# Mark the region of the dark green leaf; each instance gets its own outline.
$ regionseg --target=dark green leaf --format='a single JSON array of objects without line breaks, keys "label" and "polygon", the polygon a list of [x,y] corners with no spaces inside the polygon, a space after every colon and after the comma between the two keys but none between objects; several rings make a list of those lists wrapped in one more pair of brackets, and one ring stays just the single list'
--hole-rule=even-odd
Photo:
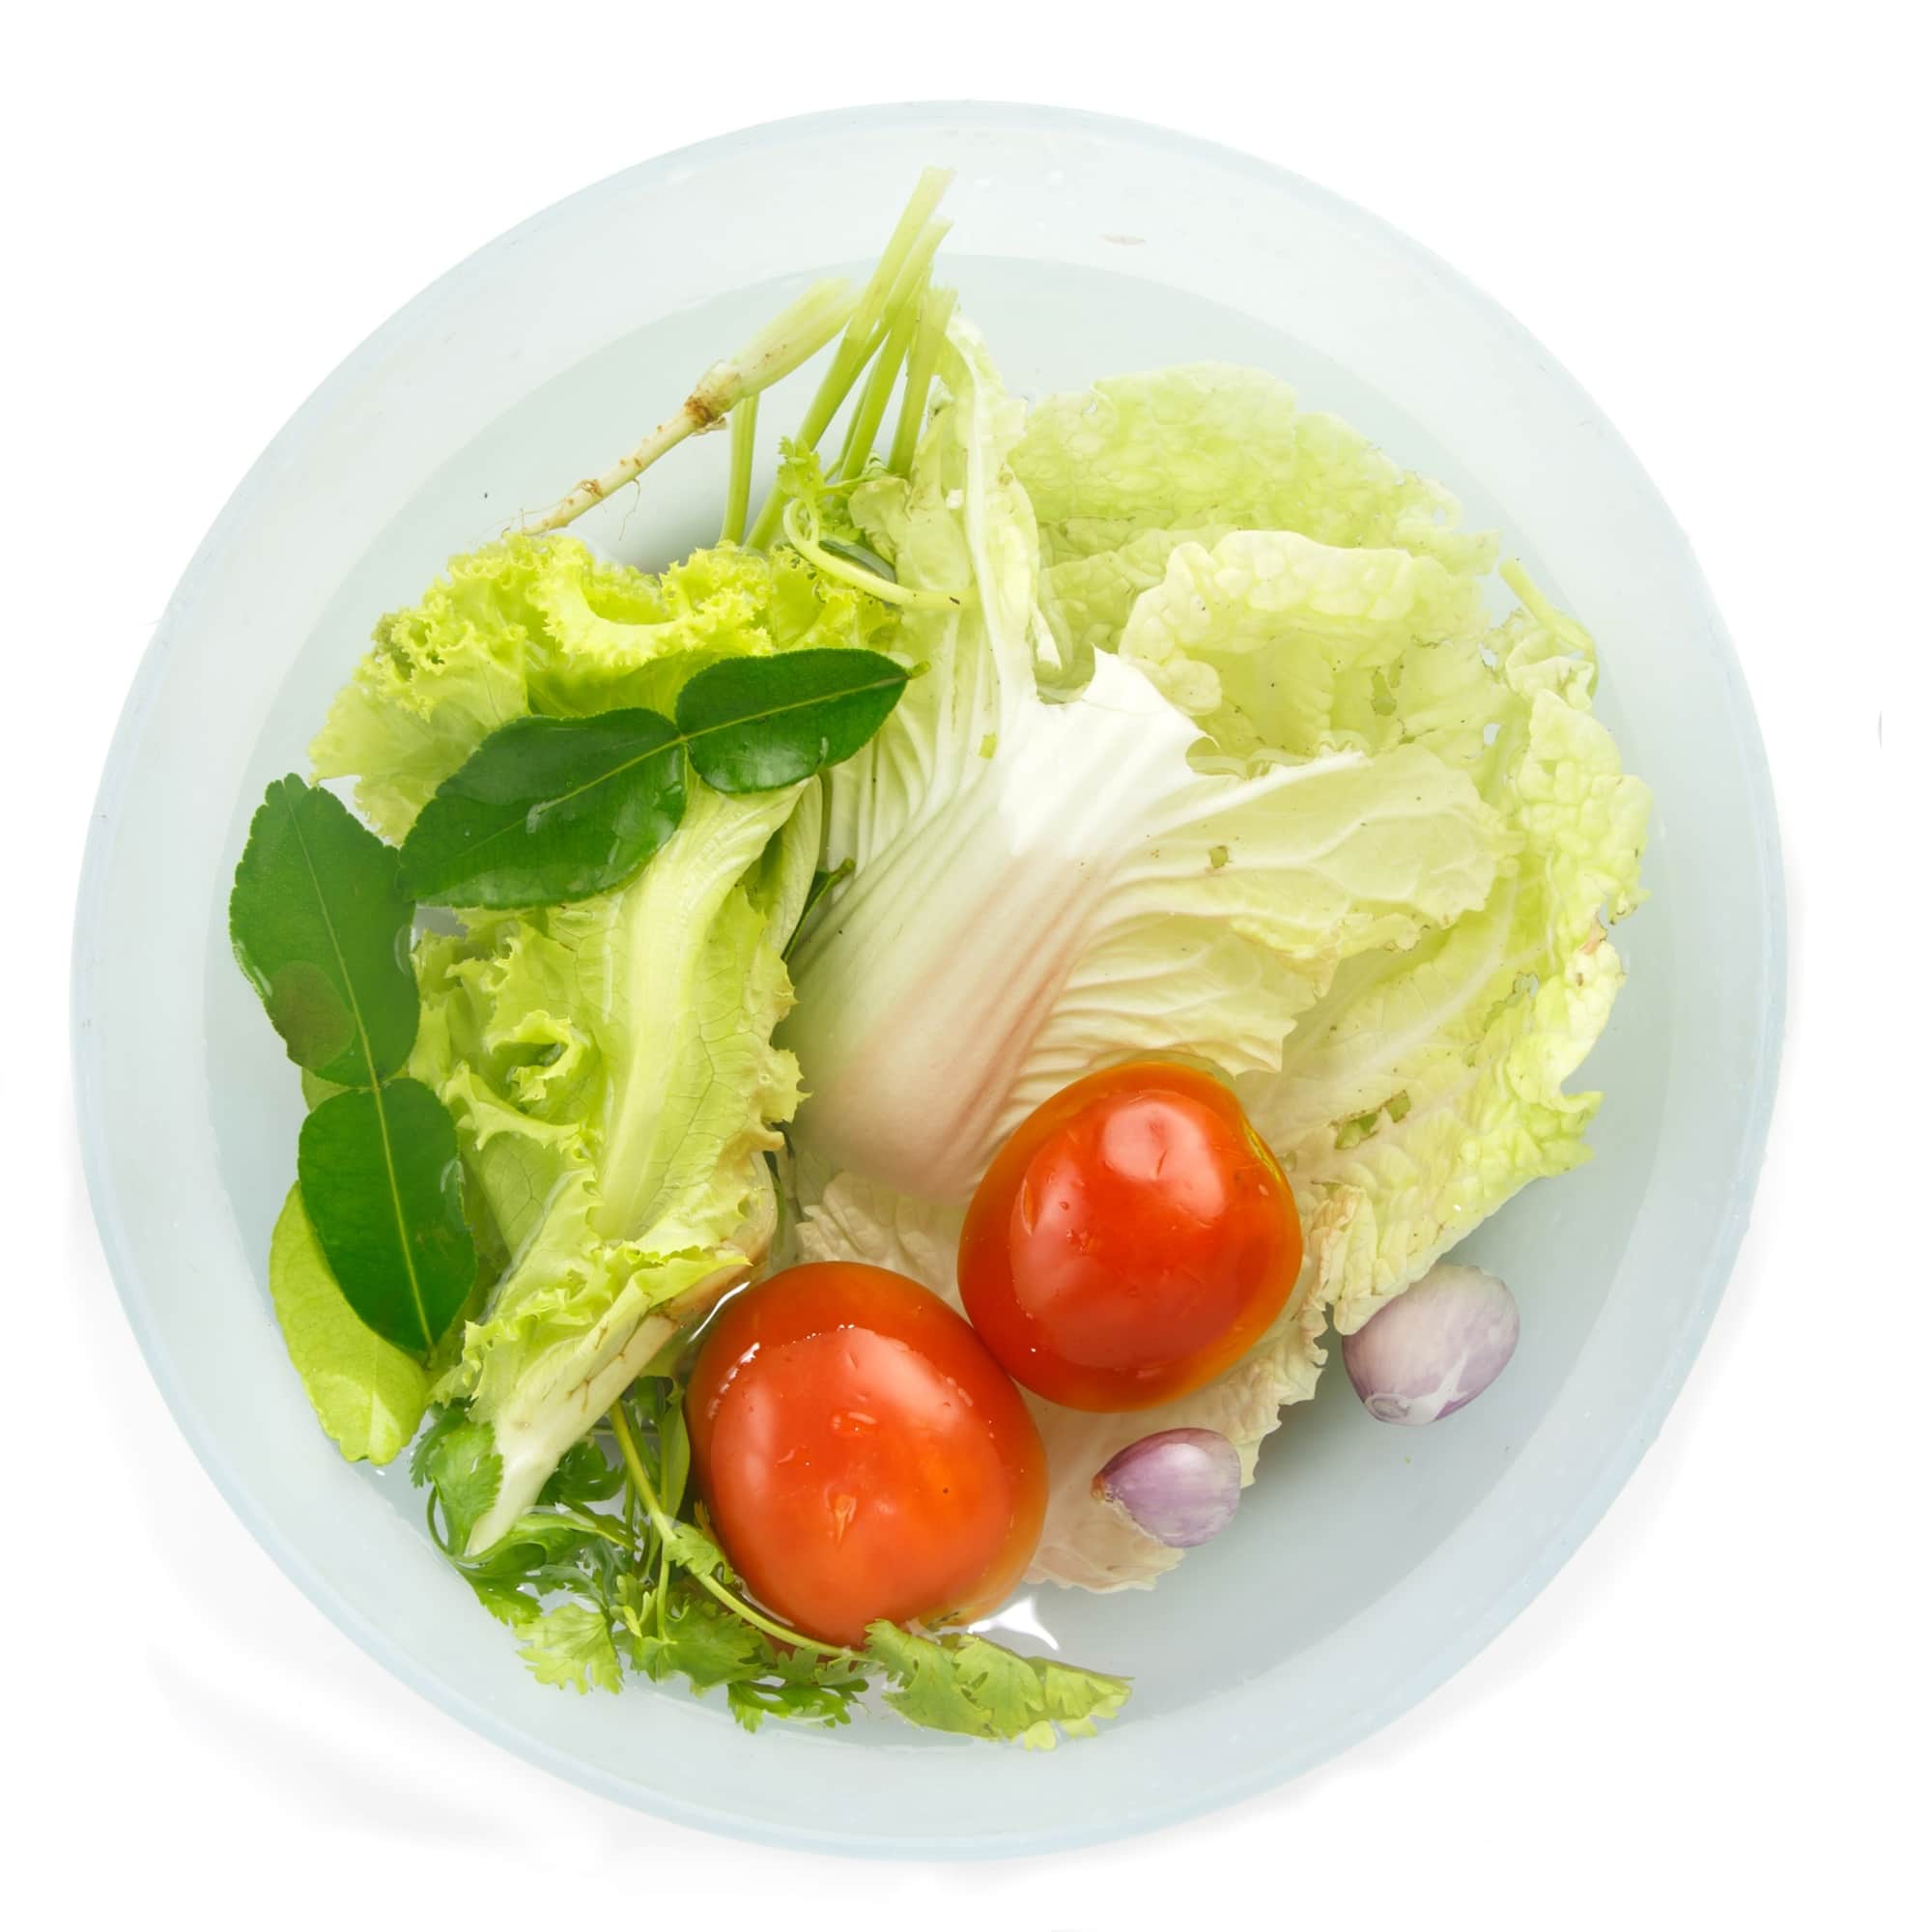
[{"label": "dark green leaf", "polygon": [[733,1715],[746,1728],[755,1730],[766,1716],[831,1725],[848,1721],[853,1700],[867,1689],[864,1675],[843,1662],[824,1660],[806,1650],[781,1651],[745,1621],[696,1590],[674,1587],[666,1605],[662,1634],[657,1628],[654,1600],[645,1602],[631,1622],[630,1652],[637,1667],[656,1682],[682,1676],[698,1691],[724,1686]]},{"label": "dark green leaf", "polygon": [[537,1599],[526,1591],[493,1578],[472,1576],[468,1578],[479,1601],[492,1615],[515,1630],[521,1631],[535,1623],[542,1610]]},{"label": "dark green leaf", "polygon": [[503,909],[569,901],[612,889],[628,880],[674,832],[686,808],[686,760],[713,788],[733,793],[782,788],[854,754],[891,715],[910,673],[876,651],[818,649],[714,663],[689,680],[678,696],[676,724],[650,710],[631,709],[574,719],[523,717],[493,732],[426,805],[402,846],[402,877],[423,903]]},{"label": "dark green leaf", "polygon": [[610,1498],[623,1488],[624,1474],[621,1464],[610,1461],[594,1436],[585,1436],[567,1450],[540,1492],[539,1501],[548,1504],[585,1504]]},{"label": "dark green leaf", "polygon": [[609,891],[632,875],[674,832],[684,813],[684,756],[674,725],[655,712],[632,708],[582,719],[520,718],[491,734],[427,804],[404,842],[401,867],[411,891],[424,903],[504,908],[561,902]]},{"label": "dark green leaf", "polygon": [[519,1583],[554,1571],[556,1566],[573,1562],[603,1538],[590,1520],[564,1513],[536,1510],[525,1512],[499,1540],[478,1555],[462,1562],[471,1579],[484,1578],[506,1584]]},{"label": "dark green leaf", "polygon": [[307,1115],[299,1135],[298,1172],[304,1207],[336,1281],[360,1321],[384,1339],[418,1355],[427,1353],[464,1306],[475,1277],[476,1256],[463,1209],[461,1172],[454,1126],[439,1096],[417,1081],[405,1079],[371,1092],[343,1092]]},{"label": "dark green leaf", "polygon": [[674,1516],[682,1506],[691,1464],[691,1444],[680,1393],[668,1403],[659,1423],[660,1460],[660,1498],[667,1513]]},{"label": "dark green leaf", "polygon": [[415,1039],[419,999],[408,950],[413,904],[399,883],[398,857],[331,795],[291,775],[271,783],[254,816],[229,901],[229,925],[235,954],[297,1064],[333,1084],[371,1087],[403,1065]]},{"label": "dark green leaf", "polygon": [[685,738],[694,769],[712,788],[731,794],[775,789],[799,781],[853,755],[878,730],[898,701],[910,673],[885,656],[867,650],[809,649],[770,657],[723,660],[699,672],[681,690],[676,706],[678,728]]},{"label": "dark green leaf", "polygon": [[664,1535],[666,1549],[671,1561],[696,1577],[729,1575],[728,1566],[719,1546],[701,1530],[686,1522],[676,1521],[669,1524]]},{"label": "dark green leaf", "polygon": [[730,1680],[724,1689],[732,1717],[749,1732],[756,1732],[767,1715],[794,1721],[817,1722],[829,1727],[849,1723],[853,1700],[867,1689],[863,1679],[849,1684],[799,1684],[759,1680]]}]

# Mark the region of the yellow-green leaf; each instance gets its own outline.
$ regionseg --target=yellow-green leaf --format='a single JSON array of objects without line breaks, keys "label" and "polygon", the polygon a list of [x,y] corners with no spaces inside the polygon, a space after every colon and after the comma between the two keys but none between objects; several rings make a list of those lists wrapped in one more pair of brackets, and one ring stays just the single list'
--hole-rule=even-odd
[{"label": "yellow-green leaf", "polygon": [[419,1362],[368,1328],[348,1303],[329,1269],[297,1189],[292,1188],[272,1233],[268,1283],[286,1347],[321,1425],[347,1460],[387,1463],[414,1435],[427,1403],[428,1376]]}]

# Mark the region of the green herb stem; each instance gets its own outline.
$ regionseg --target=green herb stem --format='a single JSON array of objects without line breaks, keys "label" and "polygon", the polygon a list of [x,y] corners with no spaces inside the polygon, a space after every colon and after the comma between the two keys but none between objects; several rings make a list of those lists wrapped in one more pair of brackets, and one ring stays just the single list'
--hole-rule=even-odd
[{"label": "green herb stem", "polygon": [[[815,448],[868,360],[885,341],[891,319],[888,310],[909,258],[923,242],[932,216],[951,183],[951,171],[928,168],[923,172],[847,323],[845,333],[814,397],[805,412],[794,440],[803,448]],[[778,532],[784,508],[783,493],[775,488],[764,503],[747,540],[753,548],[767,548]]]},{"label": "green herb stem", "polygon": [[886,466],[893,474],[909,475],[925,414],[926,405],[939,355],[956,300],[956,290],[929,286],[922,299],[917,332],[908,358],[899,417]]},{"label": "green herb stem", "polygon": [[871,363],[846,440],[836,475],[851,481],[864,473],[894,388],[919,326],[934,249],[947,225],[936,221],[927,224],[930,243],[923,235],[907,267],[909,276],[916,268],[918,277],[896,299],[890,327],[882,348]]},{"label": "green herb stem", "polygon": [[747,521],[752,471],[754,454],[758,399],[755,393],[748,397],[733,410],[730,416],[731,463],[725,511],[721,530],[721,542],[739,544],[743,538]]},{"label": "green herb stem", "polygon": [[955,609],[960,600],[947,593],[900,584],[833,554],[818,541],[817,517],[803,503],[794,499],[784,505],[781,521],[785,537],[818,571],[885,602],[908,609]]},{"label": "green herb stem", "polygon": [[[855,1665],[868,1662],[861,1653],[814,1639],[787,1628],[750,1605],[713,1577],[691,1572],[693,1578],[729,1611],[776,1641]],[[668,1547],[676,1526],[663,1509],[620,1400],[609,1412],[626,1471],[662,1543]]]}]

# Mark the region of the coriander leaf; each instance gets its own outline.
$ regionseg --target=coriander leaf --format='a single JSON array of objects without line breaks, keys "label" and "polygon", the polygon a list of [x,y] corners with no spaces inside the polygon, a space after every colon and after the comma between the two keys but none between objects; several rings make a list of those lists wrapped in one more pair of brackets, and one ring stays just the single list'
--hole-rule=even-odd
[{"label": "coriander leaf", "polygon": [[433,1484],[435,1471],[443,1454],[446,1440],[466,1424],[466,1411],[459,1406],[451,1405],[434,1409],[429,1425],[416,1439],[411,1453],[408,1469],[412,1485],[418,1488]]},{"label": "coriander leaf", "polygon": [[414,906],[399,883],[397,855],[356,820],[337,799],[291,775],[270,783],[252,820],[229,903],[230,936],[238,963],[257,991],[292,1060],[326,1080],[351,1087],[372,1087],[405,1064],[416,1035],[419,1003],[408,947]]},{"label": "coriander leaf", "polygon": [[272,1233],[269,1262],[269,1288],[287,1350],[322,1426],[348,1461],[391,1462],[414,1434],[428,1400],[428,1378],[420,1363],[368,1327],[350,1305],[329,1267],[303,1207],[299,1188],[292,1188]]},{"label": "coriander leaf", "polygon": [[609,1605],[613,1617],[611,1633],[621,1658],[631,1668],[644,1670],[643,1641],[651,1634],[650,1618],[654,1615],[655,1594],[637,1570],[628,1568],[619,1571],[613,1578],[609,1595]]},{"label": "coriander leaf", "polygon": [[610,1461],[594,1437],[586,1435],[566,1451],[540,1492],[539,1501],[548,1504],[584,1504],[609,1499],[622,1489],[625,1475],[620,1465]]},{"label": "coriander leaf", "polygon": [[480,1577],[505,1582],[526,1581],[544,1573],[554,1573],[570,1560],[582,1554],[603,1539],[600,1520],[566,1512],[529,1511],[521,1516],[501,1539],[476,1557],[465,1560],[461,1566],[473,1580]]},{"label": "coriander leaf", "polygon": [[921,1726],[981,1738],[1018,1741],[1030,1748],[1053,1748],[1059,1725],[1067,1735],[1092,1735],[1096,1719],[1116,1716],[1131,1694],[1129,1681],[1047,1661],[1023,1658],[980,1637],[963,1634],[929,1639],[881,1620],[868,1627],[867,1656],[897,1687],[885,1692],[888,1703]]},{"label": "coriander leaf", "polygon": [[731,1716],[749,1732],[755,1732],[768,1715],[790,1720],[819,1722],[829,1727],[850,1722],[852,1700],[866,1688],[863,1679],[849,1684],[788,1681],[774,1683],[759,1679],[737,1679],[724,1686]]},{"label": "coriander leaf", "polygon": [[410,1352],[426,1355],[461,1311],[475,1280],[477,1260],[463,1208],[461,1168],[453,1122],[438,1096],[417,1081],[404,1078],[373,1091],[348,1091],[326,1101],[303,1120],[298,1142],[298,1173],[304,1208],[349,1307],[378,1335]]},{"label": "coriander leaf", "polygon": [[676,702],[677,722],[697,775],[715,789],[728,793],[772,790],[795,783],[854,755],[889,718],[908,683],[909,671],[877,652],[812,648],[772,658],[724,660],[703,669],[685,686]]},{"label": "coriander leaf", "polygon": [[659,1526],[670,1560],[696,1578],[730,1574],[723,1552],[716,1543],[702,1531],[688,1523],[675,1520]]},{"label": "coriander leaf", "polygon": [[[853,483],[835,484],[827,480],[823,463],[816,450],[790,438],[781,438],[777,474],[777,494],[797,501],[811,514],[824,547],[841,554],[864,548],[862,534],[852,517],[849,500]],[[882,574],[895,582],[889,565]]]},{"label": "coriander leaf", "polygon": [[867,1689],[865,1675],[844,1662],[825,1661],[806,1650],[783,1652],[740,1618],[709,1597],[688,1588],[677,1588],[668,1597],[662,1634],[646,1613],[636,1621],[638,1667],[655,1682],[684,1676],[698,1692],[724,1686],[733,1717],[748,1730],[755,1730],[767,1716],[832,1726],[849,1721],[851,1704]]},{"label": "coriander leaf", "polygon": [[665,843],[683,818],[686,770],[675,725],[652,710],[624,708],[588,718],[520,717],[492,733],[430,799],[401,848],[403,874],[418,897],[428,903],[511,908],[585,898],[622,884]]},{"label": "coriander leaf", "polygon": [[496,1501],[501,1478],[501,1465],[488,1425],[471,1420],[464,1410],[453,1406],[445,1411],[416,1448],[411,1466],[412,1479],[418,1487],[428,1484],[434,1491],[442,1517],[445,1548],[461,1552],[467,1546],[471,1529]]},{"label": "coriander leaf", "polygon": [[524,1589],[496,1578],[470,1575],[467,1578],[478,1600],[489,1613],[514,1630],[521,1632],[535,1624],[544,1612],[535,1596]]},{"label": "coriander leaf", "polygon": [[647,1622],[640,1635],[640,1667],[654,1682],[684,1675],[699,1691],[758,1673],[776,1654],[758,1631],[696,1590],[676,1589],[666,1602],[664,1633],[660,1634]]},{"label": "coriander leaf", "polygon": [[565,1604],[543,1612],[522,1632],[526,1638],[519,1652],[540,1683],[574,1689],[585,1695],[593,1687],[614,1692],[621,1689],[621,1671],[607,1620],[600,1611],[579,1604]]}]

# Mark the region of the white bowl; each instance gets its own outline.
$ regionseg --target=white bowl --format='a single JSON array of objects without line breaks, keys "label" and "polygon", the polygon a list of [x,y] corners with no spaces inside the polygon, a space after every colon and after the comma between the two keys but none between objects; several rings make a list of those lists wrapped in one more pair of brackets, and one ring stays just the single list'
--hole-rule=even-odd
[{"label": "white bowl", "polygon": [[[1016,1853],[1121,1835],[1224,1804],[1304,1771],[1363,1737],[1440,1683],[1519,1611],[1592,1526],[1655,1435],[1710,1321],[1744,1230],[1775,1085],[1784,987],[1781,889],[1771,787],[1743,680],[1684,537],[1633,457],[1588,399],[1513,321],[1448,269],[1358,210],[1243,156],[1137,125],[1038,108],[923,105],[825,115],[756,128],[647,163],[549,210],[449,272],[377,332],[312,397],[245,478],[183,580],[130,696],[104,777],[81,894],[75,955],[75,1057],[95,1211],[131,1321],[179,1422],[220,1489],[280,1565],[356,1642],[441,1706],[538,1764],[667,1817],[791,1845],[900,1854]],[[228,952],[224,900],[250,810],[269,779],[292,768],[383,610],[412,601],[443,562],[610,460],[681,398],[687,381],[813,274],[867,263],[923,163],[956,168],[945,270],[1023,393],[1176,360],[1214,357],[1272,368],[1456,491],[1601,641],[1604,713],[1656,798],[1644,908],[1619,931],[1632,978],[1584,1077],[1608,1091],[1588,1168],[1530,1189],[1465,1246],[1520,1297],[1524,1338],[1511,1370],[1479,1404],[1423,1435],[1376,1424],[1336,1371],[1271,1441],[1235,1529],[1148,1594],[1048,1594],[1037,1607],[1071,1658],[1137,1677],[1130,1712],[1100,1739],[1032,1756],[866,1720],[844,1731],[737,1730],[719,1704],[640,1687],[585,1699],[536,1685],[428,1541],[407,1482],[344,1464],[316,1428],[285,1357],[263,1286],[269,1229],[293,1172],[297,1082]],[[713,536],[725,452],[710,438],[599,516],[595,535],[644,561]]]}]

